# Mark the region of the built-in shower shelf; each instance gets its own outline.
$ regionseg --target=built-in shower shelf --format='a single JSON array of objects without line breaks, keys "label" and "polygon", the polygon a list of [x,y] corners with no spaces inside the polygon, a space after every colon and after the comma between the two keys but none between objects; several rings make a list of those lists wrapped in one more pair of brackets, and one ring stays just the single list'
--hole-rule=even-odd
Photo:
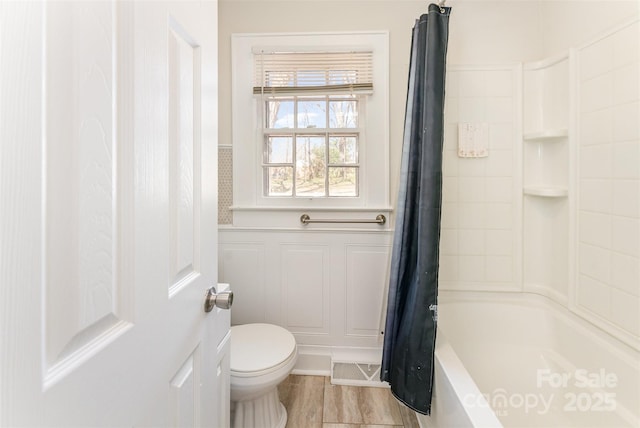
[{"label": "built-in shower shelf", "polygon": [[559,187],[551,187],[533,186],[523,188],[523,193],[526,195],[542,197],[553,198],[563,198],[568,196],[568,192],[567,188]]},{"label": "built-in shower shelf", "polygon": [[557,129],[553,129],[542,131],[533,132],[525,133],[523,137],[525,141],[554,141],[568,136],[568,128],[559,128]]}]

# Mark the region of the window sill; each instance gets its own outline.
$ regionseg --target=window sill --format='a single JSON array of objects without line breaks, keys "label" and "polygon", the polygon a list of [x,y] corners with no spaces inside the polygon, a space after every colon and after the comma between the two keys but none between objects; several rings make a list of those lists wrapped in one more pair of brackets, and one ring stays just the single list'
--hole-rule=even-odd
[{"label": "window sill", "polygon": [[322,207],[305,207],[283,206],[232,206],[228,209],[235,212],[240,212],[245,211],[249,212],[253,211],[274,212],[280,211],[287,212],[291,211],[304,212],[323,212],[327,211],[344,212],[375,212],[386,213],[393,212],[394,208],[389,206],[369,207]]}]

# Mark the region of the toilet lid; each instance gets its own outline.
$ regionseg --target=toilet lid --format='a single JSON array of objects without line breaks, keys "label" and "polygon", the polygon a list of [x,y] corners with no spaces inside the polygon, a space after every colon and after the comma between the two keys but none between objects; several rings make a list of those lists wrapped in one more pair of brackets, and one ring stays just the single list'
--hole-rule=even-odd
[{"label": "toilet lid", "polygon": [[231,327],[231,349],[230,368],[232,372],[254,372],[263,371],[279,365],[288,359],[295,350],[296,344],[294,336],[287,330],[279,326],[268,324],[245,324]]}]

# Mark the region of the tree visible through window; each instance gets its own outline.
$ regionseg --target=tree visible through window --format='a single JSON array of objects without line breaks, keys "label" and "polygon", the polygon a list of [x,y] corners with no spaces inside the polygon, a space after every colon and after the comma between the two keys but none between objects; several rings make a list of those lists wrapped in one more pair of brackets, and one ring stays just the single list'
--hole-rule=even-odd
[{"label": "tree visible through window", "polygon": [[359,192],[359,163],[358,156],[360,140],[360,130],[358,126],[360,109],[363,100],[358,95],[324,95],[304,96],[273,97],[265,97],[264,159],[263,164],[265,196],[312,197],[357,197]]}]

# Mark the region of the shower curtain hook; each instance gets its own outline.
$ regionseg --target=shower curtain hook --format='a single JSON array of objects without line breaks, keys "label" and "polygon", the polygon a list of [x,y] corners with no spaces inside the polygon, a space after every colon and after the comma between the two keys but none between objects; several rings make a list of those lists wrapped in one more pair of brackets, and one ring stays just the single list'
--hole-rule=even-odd
[{"label": "shower curtain hook", "polygon": [[443,13],[445,12],[445,7],[444,9],[445,1],[447,0],[440,0],[438,3],[439,9],[440,7],[440,12]]}]

